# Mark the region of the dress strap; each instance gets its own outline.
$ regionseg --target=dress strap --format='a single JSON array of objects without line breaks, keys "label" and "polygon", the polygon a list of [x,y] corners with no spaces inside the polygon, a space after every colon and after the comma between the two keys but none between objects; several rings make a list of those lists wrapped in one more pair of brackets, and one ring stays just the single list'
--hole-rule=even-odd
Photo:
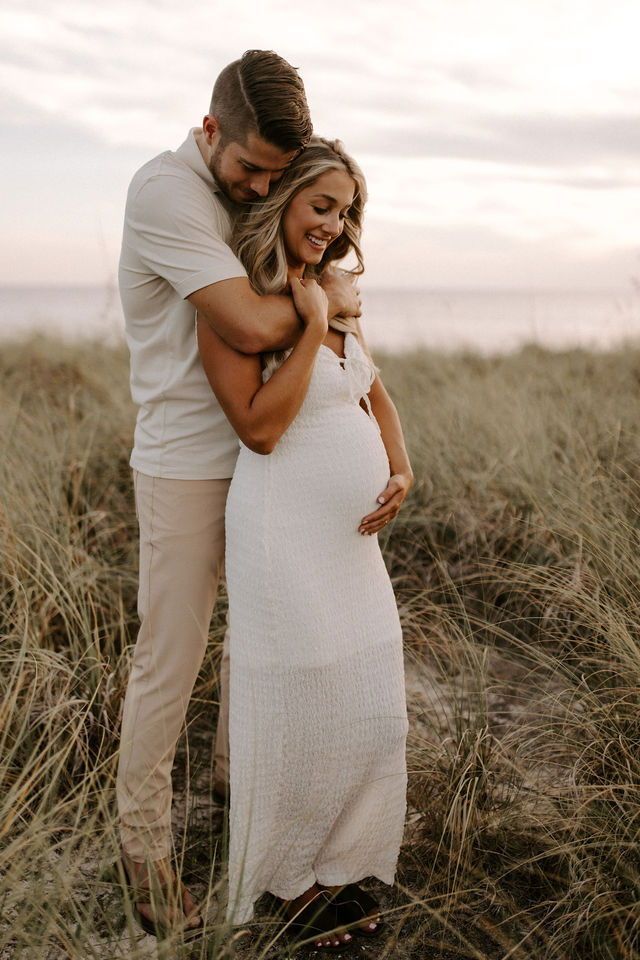
[{"label": "dress strap", "polygon": [[[347,337],[345,337],[345,369],[349,370],[351,399],[357,403],[363,398],[369,416],[377,428],[378,433],[381,433],[379,424],[372,410],[369,397],[369,388],[374,379],[376,374],[380,372],[378,368],[364,351],[356,335],[356,345],[354,353]],[[356,372],[356,367],[362,371],[367,382],[366,386]]]}]

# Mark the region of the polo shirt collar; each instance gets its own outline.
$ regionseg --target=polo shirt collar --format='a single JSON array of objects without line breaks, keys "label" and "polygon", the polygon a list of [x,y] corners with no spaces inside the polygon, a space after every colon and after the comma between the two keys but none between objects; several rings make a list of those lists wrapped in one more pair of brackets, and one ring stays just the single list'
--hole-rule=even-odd
[{"label": "polo shirt collar", "polygon": [[217,193],[222,193],[211,172],[206,165],[195,138],[196,133],[200,133],[202,128],[195,127],[190,129],[187,138],[175,152],[175,156],[187,165],[199,176],[205,181],[208,187]]}]

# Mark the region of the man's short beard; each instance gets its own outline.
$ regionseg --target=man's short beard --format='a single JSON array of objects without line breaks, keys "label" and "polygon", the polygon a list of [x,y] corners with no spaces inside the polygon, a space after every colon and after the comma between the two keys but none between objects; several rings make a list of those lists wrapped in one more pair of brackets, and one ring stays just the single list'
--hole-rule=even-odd
[{"label": "man's short beard", "polygon": [[229,185],[220,174],[221,160],[222,155],[226,147],[221,141],[216,146],[210,160],[209,169],[217,185],[227,198],[232,200],[229,190]]}]

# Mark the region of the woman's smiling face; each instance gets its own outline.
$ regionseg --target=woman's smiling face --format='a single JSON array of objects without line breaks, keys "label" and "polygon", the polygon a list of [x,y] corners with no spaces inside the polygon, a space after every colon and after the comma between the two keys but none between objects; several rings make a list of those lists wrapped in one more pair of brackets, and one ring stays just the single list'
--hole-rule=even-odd
[{"label": "woman's smiling face", "polygon": [[345,216],[353,202],[356,184],[346,171],[335,169],[321,174],[313,183],[299,191],[290,202],[283,217],[282,225],[288,265],[294,268],[319,263],[330,243],[342,233]]}]

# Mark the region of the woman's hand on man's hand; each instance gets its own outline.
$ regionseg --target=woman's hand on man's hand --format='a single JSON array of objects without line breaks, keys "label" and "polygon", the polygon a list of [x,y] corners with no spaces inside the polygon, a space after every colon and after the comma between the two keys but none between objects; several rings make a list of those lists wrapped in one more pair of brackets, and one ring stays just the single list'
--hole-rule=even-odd
[{"label": "woman's hand on man's hand", "polygon": [[363,517],[358,528],[358,533],[371,535],[378,532],[394,519],[414,482],[413,474],[398,473],[391,476],[385,489],[378,497],[378,502],[382,504],[377,510]]},{"label": "woman's hand on man's hand", "polygon": [[307,328],[312,327],[317,328],[322,335],[326,335],[328,327],[327,313],[328,299],[324,291],[315,279],[302,279],[294,276],[291,281],[291,291],[296,310]]}]

